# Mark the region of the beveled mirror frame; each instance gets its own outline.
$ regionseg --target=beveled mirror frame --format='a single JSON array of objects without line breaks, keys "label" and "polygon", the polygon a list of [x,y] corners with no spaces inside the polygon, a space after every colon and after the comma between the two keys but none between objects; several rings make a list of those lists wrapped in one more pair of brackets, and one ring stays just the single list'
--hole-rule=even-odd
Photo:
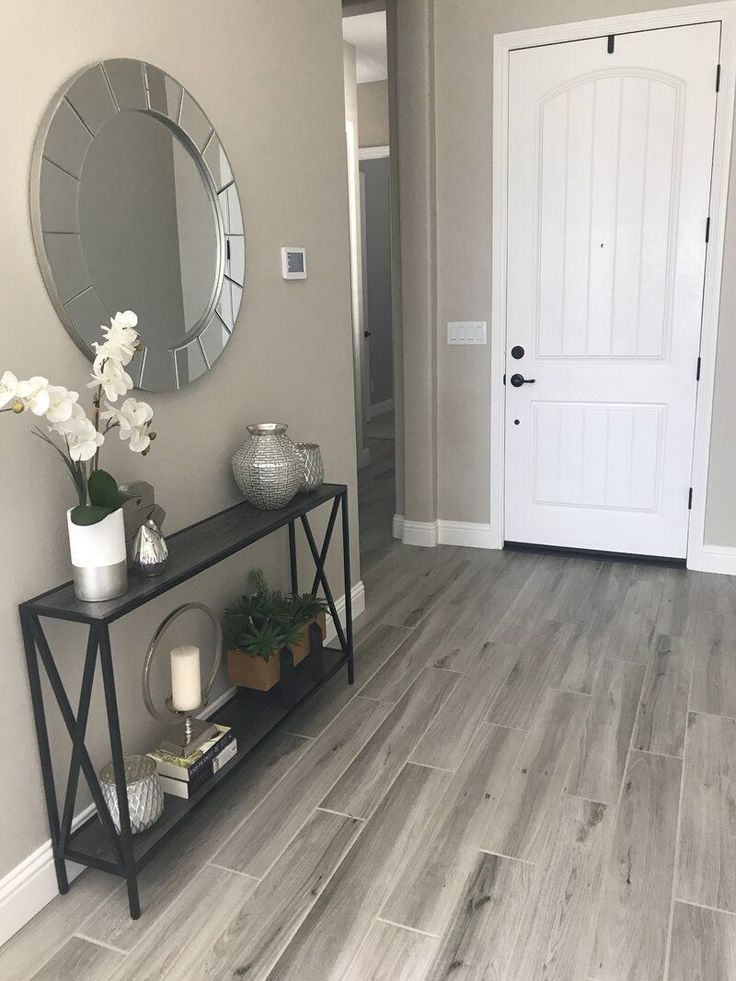
[{"label": "beveled mirror frame", "polygon": [[[210,369],[227,345],[235,326],[243,294],[245,271],[245,245],[243,217],[233,173],[217,133],[201,107],[178,81],[154,65],[131,59],[113,59],[86,67],[69,80],[56,95],[39,128],[32,159],[30,193],[32,230],[40,267],[48,291],[59,316],[76,344],[90,359],[95,356],[90,342],[100,339],[99,325],[108,323],[115,310],[108,310],[101,300],[84,259],[79,222],[78,201],[85,158],[95,138],[105,124],[117,114],[129,110],[150,114],[169,127],[191,154],[209,191],[217,228],[217,274],[210,302],[199,320],[174,348],[144,347],[127,368],[137,388],[157,392],[178,390]],[[127,306],[135,310],[134,297]]]}]

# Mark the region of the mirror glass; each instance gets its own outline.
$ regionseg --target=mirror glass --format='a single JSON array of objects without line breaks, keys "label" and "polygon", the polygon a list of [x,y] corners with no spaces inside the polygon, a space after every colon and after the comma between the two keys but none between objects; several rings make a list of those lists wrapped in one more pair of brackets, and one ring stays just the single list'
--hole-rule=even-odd
[{"label": "mirror glass", "polygon": [[218,278],[218,230],[213,195],[192,155],[171,129],[151,115],[126,111],[110,119],[93,142],[84,162],[79,197],[79,220],[83,257],[103,305],[110,310],[130,308],[130,297],[135,296],[141,335],[147,346],[174,347],[208,313]]},{"label": "mirror glass", "polygon": [[100,338],[99,326],[118,310],[131,309],[137,313],[144,348],[129,369],[137,387],[155,391],[177,390],[209,370],[230,339],[241,302],[245,267],[244,232],[239,200],[229,163],[214,129],[200,107],[177,81],[149,64],[123,59],[96,65],[79,74],[62,92],[39,135],[32,180],[34,231],[42,271],[53,300],[74,340],[92,357],[91,343]]}]

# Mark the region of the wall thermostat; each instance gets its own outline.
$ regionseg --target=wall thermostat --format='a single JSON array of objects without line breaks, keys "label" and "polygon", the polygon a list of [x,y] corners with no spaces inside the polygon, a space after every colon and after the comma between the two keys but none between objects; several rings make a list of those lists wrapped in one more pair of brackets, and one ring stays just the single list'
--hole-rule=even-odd
[{"label": "wall thermostat", "polygon": [[306,263],[306,253],[304,248],[298,247],[282,247],[281,251],[282,273],[282,278],[286,280],[307,278]]}]

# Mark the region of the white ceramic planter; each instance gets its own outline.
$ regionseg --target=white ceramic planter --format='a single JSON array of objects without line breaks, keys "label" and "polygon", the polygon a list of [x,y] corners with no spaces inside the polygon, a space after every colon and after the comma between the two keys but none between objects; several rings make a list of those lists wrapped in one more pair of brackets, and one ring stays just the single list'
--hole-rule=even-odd
[{"label": "white ceramic planter", "polygon": [[75,593],[78,599],[89,602],[105,601],[123,595],[127,590],[127,562],[123,512],[119,509],[96,524],[81,527],[71,521],[71,509],[66,513]]}]

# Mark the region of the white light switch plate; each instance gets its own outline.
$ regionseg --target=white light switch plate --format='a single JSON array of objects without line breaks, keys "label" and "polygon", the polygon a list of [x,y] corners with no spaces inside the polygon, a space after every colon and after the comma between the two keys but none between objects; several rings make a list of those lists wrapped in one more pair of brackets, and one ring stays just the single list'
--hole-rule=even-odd
[{"label": "white light switch plate", "polygon": [[487,342],[487,326],[486,322],[447,322],[447,342],[451,345],[485,345]]}]

